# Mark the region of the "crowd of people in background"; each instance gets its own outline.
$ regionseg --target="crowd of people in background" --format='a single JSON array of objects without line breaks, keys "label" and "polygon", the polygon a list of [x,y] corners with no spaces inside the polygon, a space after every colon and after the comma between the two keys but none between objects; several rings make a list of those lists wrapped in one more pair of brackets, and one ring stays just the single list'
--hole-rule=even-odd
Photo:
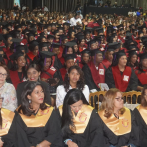
[{"label": "crowd of people in background", "polygon": [[[79,8],[76,12],[69,13],[49,12],[47,7],[41,10],[37,8],[30,12],[27,7],[22,10],[0,10],[0,147],[90,147],[143,147],[147,146],[147,116],[147,86],[147,19],[146,14],[129,12],[128,16],[90,13],[83,16]],[[135,104],[137,100],[138,105],[133,112],[124,106],[124,102],[130,103],[130,99],[126,100],[122,97],[122,92],[128,92],[130,91],[141,91],[142,94],[140,98],[133,97],[132,103]],[[105,95],[99,99],[101,104],[99,113],[89,104],[89,94],[98,91],[107,91]],[[97,101],[93,103],[100,105]]]}]

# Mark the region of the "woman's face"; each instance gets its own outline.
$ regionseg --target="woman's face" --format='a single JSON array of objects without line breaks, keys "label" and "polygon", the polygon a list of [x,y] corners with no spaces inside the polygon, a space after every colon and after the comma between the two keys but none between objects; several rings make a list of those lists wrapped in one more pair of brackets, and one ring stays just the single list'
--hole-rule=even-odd
[{"label": "woman's face", "polygon": [[31,69],[28,69],[27,74],[28,80],[31,81],[38,81],[40,75],[40,71],[39,73],[36,69],[32,68],[29,68]]},{"label": "woman's face", "polygon": [[80,44],[82,46],[86,45],[85,44],[85,40],[83,38]]},{"label": "woman's face", "polygon": [[44,62],[44,70],[46,70],[50,67],[52,59],[50,58],[46,58]]},{"label": "woman's face", "polygon": [[119,63],[117,63],[121,66],[126,66],[127,62],[127,57],[125,56],[121,56],[119,59]]},{"label": "woman's face", "polygon": [[80,76],[79,72],[75,69],[71,70],[71,71],[68,75],[68,76],[70,80],[70,82],[75,83],[77,83],[79,81],[80,77]]},{"label": "woman's face", "polygon": [[123,97],[122,99],[122,94],[119,92],[118,91],[114,100],[114,109],[115,109],[119,110],[123,108],[124,102]]},{"label": "woman's face", "polygon": [[86,39],[89,40],[90,40],[90,34],[86,34]]},{"label": "woman's face", "polygon": [[16,63],[18,66],[19,67],[24,67],[26,65],[26,61],[24,56],[20,56],[17,60]]},{"label": "woman's face", "polygon": [[69,47],[66,53],[67,54],[73,54],[73,49],[70,47]]},{"label": "woman's face", "polygon": [[135,64],[137,60],[137,55],[132,55],[131,59],[131,63]]},{"label": "woman's face", "polygon": [[71,34],[71,38],[75,38],[75,32],[72,32]]},{"label": "woman's face", "polygon": [[113,53],[115,52],[111,51],[109,52],[108,53],[108,60],[111,61],[113,60]]},{"label": "woman's face", "polygon": [[144,94],[145,99],[147,102],[147,89],[145,89]]},{"label": "woman's face", "polygon": [[34,36],[30,36],[29,38],[29,42],[33,41],[34,40]]},{"label": "woman's face", "polygon": [[147,69],[147,59],[143,59],[142,62],[142,67],[146,69]]},{"label": "woman's face", "polygon": [[88,63],[90,59],[90,58],[89,54],[85,53],[84,53],[82,57],[82,61],[83,59],[84,63]]},{"label": "woman's face", "polygon": [[7,77],[7,72],[1,65],[0,68],[0,85],[3,85],[4,84]]},{"label": "woman's face", "polygon": [[44,92],[41,86],[39,85],[37,86],[36,86],[30,96],[29,94],[27,97],[30,101],[31,100],[32,105],[38,104],[36,105],[41,104],[42,104],[44,100]]},{"label": "woman's face", "polygon": [[12,40],[12,37],[10,37],[7,39],[7,43],[10,45],[14,42],[10,41]]},{"label": "woman's face", "polygon": [[78,111],[82,108],[83,104],[83,102],[84,101],[80,100],[79,101],[71,105],[70,104],[71,109],[74,113],[78,113]]},{"label": "woman's face", "polygon": [[48,47],[46,46],[44,47],[43,48],[42,46],[41,51],[48,51]]},{"label": "woman's face", "polygon": [[74,45],[74,49],[75,53],[78,52],[78,45],[76,45],[78,44]]},{"label": "woman's face", "polygon": [[39,47],[37,46],[36,45],[33,51],[34,56],[37,56],[38,55]]},{"label": "woman's face", "polygon": [[67,69],[68,69],[72,66],[74,65],[74,60],[72,59],[70,59],[66,61],[65,64]]}]

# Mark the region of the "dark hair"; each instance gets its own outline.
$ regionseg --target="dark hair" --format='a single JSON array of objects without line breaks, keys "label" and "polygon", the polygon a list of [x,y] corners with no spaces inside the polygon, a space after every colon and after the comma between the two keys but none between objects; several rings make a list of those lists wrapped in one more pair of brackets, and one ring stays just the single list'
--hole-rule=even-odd
[{"label": "dark hair", "polygon": [[[45,95],[45,90],[41,84],[41,83],[37,81],[38,82],[34,81],[36,82],[32,81],[29,81],[25,86],[23,91],[21,97],[22,104],[18,110],[19,113],[23,113],[24,115],[31,116],[34,112],[35,111],[31,110],[33,108],[30,108],[29,99],[27,97],[28,95],[32,95],[31,94],[35,88],[37,86],[41,86],[44,92]],[[48,107],[44,104],[46,103],[44,102],[40,105],[40,109],[43,110],[44,110]]]},{"label": "dark hair", "polygon": [[[41,66],[41,71],[45,70],[44,69],[44,65],[46,61],[46,58],[43,58],[41,57],[40,61],[39,62],[40,68]],[[49,58],[51,58],[51,63],[49,67],[49,69],[52,65],[52,57],[46,57]]]},{"label": "dark hair", "polygon": [[143,72],[142,61],[143,61],[142,59],[139,63],[139,64],[138,68],[139,72]]},{"label": "dark hair", "polygon": [[145,107],[147,106],[147,102],[144,95],[145,95],[145,90],[147,90],[147,85],[145,85],[142,91],[141,96],[141,104],[144,108]]},{"label": "dark hair", "polygon": [[[129,56],[128,59],[127,66],[133,67],[133,65],[131,63],[131,59],[133,55]],[[139,64],[137,60],[134,64],[134,66],[139,66]],[[138,57],[137,54],[136,56]]]},{"label": "dark hair", "polygon": [[79,81],[77,83],[77,88],[81,90],[83,90],[85,85],[84,74],[80,67],[76,65],[72,66],[68,69],[68,74],[67,73],[65,76],[64,83],[63,83],[66,93],[69,89],[70,83],[70,79],[69,79],[68,75],[69,73],[70,75],[70,72],[74,69],[78,70],[77,71],[80,75]]},{"label": "dark hair", "polygon": [[71,105],[79,101],[80,100],[84,101],[83,102],[83,104],[85,104],[89,105],[89,104],[86,99],[84,95],[81,90],[77,89],[70,89],[72,90],[68,91],[66,95],[63,103],[63,107],[62,109],[63,111],[61,121],[62,119],[62,126],[61,126],[63,135],[64,137],[69,135],[67,134],[71,134],[73,133],[71,129],[70,128],[70,127],[75,128],[73,121],[73,117],[70,106]]}]

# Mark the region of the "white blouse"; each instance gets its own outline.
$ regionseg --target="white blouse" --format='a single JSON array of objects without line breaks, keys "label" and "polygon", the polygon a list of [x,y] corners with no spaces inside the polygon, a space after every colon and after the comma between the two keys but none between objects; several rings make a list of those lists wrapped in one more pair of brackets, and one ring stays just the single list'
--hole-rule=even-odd
[{"label": "white blouse", "polygon": [[[57,108],[62,105],[63,105],[63,102],[65,97],[67,93],[65,90],[64,86],[62,85],[61,85],[57,87],[56,94],[57,92],[56,99],[56,106]],[[82,91],[87,101],[89,102],[89,89],[87,85],[85,85],[83,91]],[[73,88],[71,87],[70,85],[69,90]]]},{"label": "white blouse", "polygon": [[5,83],[0,89],[0,94],[3,99],[4,97],[2,104],[2,108],[3,108],[7,109],[11,111],[15,111],[15,110],[17,107],[17,102],[16,91],[13,85],[9,83],[5,82]]}]

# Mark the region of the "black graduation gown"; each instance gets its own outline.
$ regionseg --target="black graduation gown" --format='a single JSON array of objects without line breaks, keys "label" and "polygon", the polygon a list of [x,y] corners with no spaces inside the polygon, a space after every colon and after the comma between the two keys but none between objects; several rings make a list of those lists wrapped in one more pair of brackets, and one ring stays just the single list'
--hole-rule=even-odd
[{"label": "black graduation gown", "polygon": [[98,88],[93,80],[91,72],[87,64],[85,64],[82,69],[84,73],[85,79],[86,86],[87,84],[90,90],[95,89],[98,91],[100,91],[100,88]]},{"label": "black graduation gown", "polygon": [[135,118],[133,114],[132,113],[131,111],[131,126],[132,124],[131,132],[123,135],[118,135],[120,136],[115,135],[107,126],[103,121],[103,125],[102,128],[104,133],[105,145],[102,147],[110,147],[110,145],[112,145],[116,147],[127,146],[125,145],[131,144],[135,145],[137,147],[139,142],[138,129],[138,128],[135,122]]},{"label": "black graduation gown", "polygon": [[51,146],[49,147],[62,147],[63,143],[62,142],[62,135],[61,131],[60,122],[58,116],[55,111],[56,110],[53,110],[51,115],[46,124],[45,127],[27,127],[27,126],[20,115],[20,114],[17,115],[16,122],[17,140],[16,142],[18,147],[26,147],[35,146],[45,140],[51,143]]},{"label": "black graduation gown", "polygon": [[[78,147],[103,147],[104,143],[104,140],[102,128],[102,121],[99,116],[96,110],[94,108],[91,115],[91,116],[89,120],[89,122],[84,132],[85,133],[79,134],[75,134],[75,133],[63,138],[63,140],[70,139],[78,145]],[[64,144],[65,147],[66,147],[68,146]]]},{"label": "black graduation gown", "polygon": [[[132,70],[131,77],[127,88],[125,92],[132,91],[133,90],[137,90],[138,82],[137,76],[136,75],[133,69]],[[106,71],[105,76],[105,81],[109,87],[110,88],[116,88],[115,83],[113,76],[112,69],[110,66]]]},{"label": "black graduation gown", "polygon": [[[47,83],[42,81],[39,81],[44,88],[45,90],[45,102],[50,105],[51,105],[51,99],[50,94],[49,87]],[[25,86],[29,81],[25,81],[27,82],[23,82],[19,84],[18,85],[16,91],[17,92],[17,96],[18,106],[21,105],[21,95],[23,90]]]},{"label": "black graduation gown", "polygon": [[[12,123],[8,132],[9,133],[3,136],[0,135],[0,138],[1,136],[3,141],[4,141],[3,147],[16,147],[16,114],[13,119]],[[4,111],[7,109],[3,109]]]},{"label": "black graduation gown", "polygon": [[139,133],[139,147],[146,147],[147,145],[147,125],[139,112],[137,108],[135,108],[133,112],[134,114],[136,123],[139,128],[138,135]]}]

